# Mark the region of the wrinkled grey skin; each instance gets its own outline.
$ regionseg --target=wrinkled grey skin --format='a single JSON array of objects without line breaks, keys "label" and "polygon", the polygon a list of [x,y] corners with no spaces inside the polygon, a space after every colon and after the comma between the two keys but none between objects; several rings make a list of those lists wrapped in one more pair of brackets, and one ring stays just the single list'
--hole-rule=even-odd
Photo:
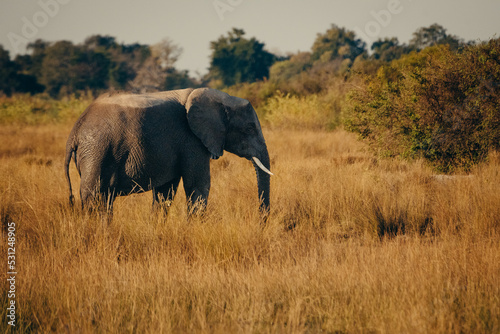
[{"label": "wrinkled grey skin", "polygon": [[[153,205],[164,202],[168,205],[173,200],[181,177],[188,202],[188,210],[191,211],[193,205],[204,207],[207,202],[210,189],[210,159],[222,156],[224,150],[250,160],[256,156],[266,168],[270,169],[268,152],[257,115],[248,101],[213,89],[203,88],[180,90],[138,95],[125,93],[101,96],[89,106],[76,122],[69,136],[66,148],[65,171],[69,185],[70,203],[74,202],[68,168],[72,156],[81,177],[80,193],[83,208],[97,202],[111,212],[116,196],[152,190],[153,194]],[[261,212],[269,212],[270,177],[252,161],[256,170]]]}]

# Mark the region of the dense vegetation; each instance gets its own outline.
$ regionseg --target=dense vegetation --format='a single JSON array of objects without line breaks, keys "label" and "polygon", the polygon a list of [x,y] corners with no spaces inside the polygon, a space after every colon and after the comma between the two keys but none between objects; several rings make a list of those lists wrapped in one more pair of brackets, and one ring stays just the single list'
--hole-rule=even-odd
[{"label": "dense vegetation", "polygon": [[188,76],[187,71],[178,71],[173,65],[182,52],[181,48],[168,39],[162,41],[152,46],[137,44],[126,45],[117,43],[114,37],[95,35],[88,38],[81,44],[76,45],[69,41],[50,42],[38,40],[28,45],[29,54],[16,56],[14,60],[10,60],[9,54],[0,45],[0,67],[2,71],[0,75],[1,90],[7,95],[14,93],[24,92],[33,93],[44,92],[53,97],[58,97],[90,91],[95,95],[106,89],[159,90],[172,89],[195,85],[194,80]]},{"label": "dense vegetation", "polygon": [[[417,30],[409,44],[400,44],[396,38],[378,40],[371,45],[372,53],[369,57],[365,44],[352,31],[333,25],[324,33],[318,35],[310,51],[282,56],[275,55],[265,50],[265,45],[254,37],[246,39],[244,30],[234,28],[227,34],[210,43],[211,54],[209,72],[203,77],[197,79],[190,77],[187,71],[176,69],[175,63],[182,54],[182,48],[167,38],[156,44],[152,45],[118,43],[113,36],[92,35],[79,45],[66,41],[49,42],[40,39],[28,44],[28,54],[16,55],[14,60],[0,44],[0,91],[9,96],[14,93],[47,93],[54,97],[89,91],[95,94],[108,89],[163,90],[189,86],[204,85],[223,87],[269,79],[273,81],[281,91],[293,91],[297,93],[317,93],[327,87],[322,79],[344,74],[351,69],[377,67],[413,50],[418,50],[437,44],[446,44],[455,49],[464,43],[457,37],[447,34],[443,26],[435,25]],[[300,83],[302,76],[311,76],[306,83]]]},{"label": "dense vegetation", "polygon": [[484,160],[491,150],[500,150],[500,40],[493,40],[488,43],[464,48],[460,53],[452,52],[448,46],[430,47],[419,53],[412,53],[379,69],[375,76],[365,77],[359,88],[352,91],[346,104],[350,116],[347,120],[348,128],[360,134],[362,138],[367,139],[375,149],[387,156],[422,157],[436,165],[441,171],[451,171],[457,168],[469,169],[474,164]]},{"label": "dense vegetation", "polygon": [[[402,44],[395,38],[378,40],[371,45],[371,51],[352,31],[333,25],[324,33],[318,34],[309,52],[300,52],[279,57],[265,50],[265,45],[254,38],[246,38],[244,30],[234,29],[210,43],[211,57],[209,72],[203,77],[193,79],[188,72],[175,69],[175,63],[182,53],[182,49],[168,39],[151,46],[137,44],[129,45],[119,44],[110,36],[91,36],[78,46],[66,41],[51,43],[39,40],[29,45],[30,54],[17,56],[11,61],[8,53],[0,47],[0,88],[7,97],[17,92],[45,93],[33,101],[49,100],[46,95],[67,99],[72,95],[78,99],[94,96],[107,89],[126,89],[141,92],[173,89],[187,87],[208,86],[225,90],[235,95],[249,99],[264,119],[276,126],[308,127],[332,129],[344,123],[348,130],[358,133],[379,155],[409,159],[423,158],[442,172],[470,170],[471,166],[486,159],[491,151],[499,149],[500,117],[499,112],[500,52],[499,39],[485,43],[466,43],[456,36],[448,34],[442,26],[436,24],[416,30],[408,44]],[[4,97],[0,117],[3,122],[19,112],[18,121],[30,113],[26,110],[14,111],[6,106],[18,100],[14,97],[10,101]],[[50,106],[46,111],[37,101],[31,111],[36,114],[52,113]]]}]

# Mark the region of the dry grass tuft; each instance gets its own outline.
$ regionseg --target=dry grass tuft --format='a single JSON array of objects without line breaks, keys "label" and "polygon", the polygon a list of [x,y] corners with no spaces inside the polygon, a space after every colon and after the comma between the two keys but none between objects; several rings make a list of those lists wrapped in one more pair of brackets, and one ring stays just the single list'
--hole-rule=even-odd
[{"label": "dry grass tuft", "polygon": [[[496,333],[500,331],[500,191],[499,159],[496,155],[473,171],[474,177],[439,180],[420,162],[413,163],[375,159],[349,134],[341,130],[333,132],[274,129],[265,133],[272,162],[272,214],[266,225],[259,219],[255,176],[251,163],[228,153],[212,164],[212,190],[206,216],[187,221],[184,194],[178,194],[166,218],[151,211],[151,193],[117,199],[113,221],[109,226],[101,219],[69,208],[63,169],[64,145],[70,126],[48,125],[26,128],[3,126],[0,131],[0,213],[3,235],[2,258],[6,259],[6,223],[14,220],[17,227],[18,297],[17,332],[325,332]],[[6,332],[6,310],[3,306],[1,329]],[[75,190],[79,179],[73,166],[71,172]],[[2,291],[2,305],[6,305],[7,295]]]}]

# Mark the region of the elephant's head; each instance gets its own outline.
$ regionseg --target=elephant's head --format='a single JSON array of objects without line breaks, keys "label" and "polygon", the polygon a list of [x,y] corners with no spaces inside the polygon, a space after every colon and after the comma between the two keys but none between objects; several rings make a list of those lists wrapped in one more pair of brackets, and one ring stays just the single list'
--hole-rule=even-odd
[{"label": "elephant's head", "polygon": [[201,88],[193,91],[189,96],[186,103],[187,117],[192,131],[202,142],[211,153],[213,158],[217,158],[223,155],[223,151],[225,150],[252,161],[255,167],[257,175],[259,197],[261,201],[261,211],[269,212],[270,180],[270,161],[265,141],[257,115],[250,102],[244,99],[232,96],[217,90],[206,88]]}]

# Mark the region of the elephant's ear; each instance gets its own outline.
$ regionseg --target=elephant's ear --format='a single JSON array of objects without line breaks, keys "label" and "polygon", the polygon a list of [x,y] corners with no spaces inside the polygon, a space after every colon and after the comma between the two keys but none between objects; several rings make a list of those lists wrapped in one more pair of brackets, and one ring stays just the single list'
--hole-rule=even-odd
[{"label": "elephant's ear", "polygon": [[189,96],[186,103],[187,118],[190,127],[193,132],[202,142],[212,155],[212,158],[216,159],[223,155],[227,124],[227,117],[225,104],[222,102],[230,95],[213,89],[201,88],[193,91]]}]

